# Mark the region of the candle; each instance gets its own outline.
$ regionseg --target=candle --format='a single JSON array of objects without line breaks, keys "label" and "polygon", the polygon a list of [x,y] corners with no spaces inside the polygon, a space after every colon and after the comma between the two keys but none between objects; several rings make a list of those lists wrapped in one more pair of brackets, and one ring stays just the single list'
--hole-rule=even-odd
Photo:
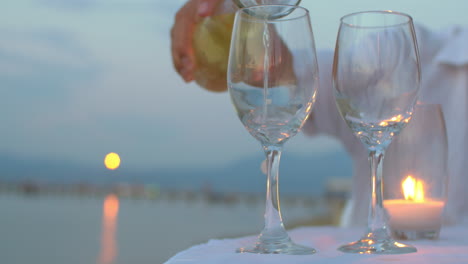
[{"label": "candle", "polygon": [[442,213],[445,203],[444,201],[439,200],[425,199],[424,184],[421,180],[416,180],[410,174],[402,183],[402,188],[405,199],[387,200],[384,201],[384,205],[390,217],[389,222],[390,227],[394,230],[405,231],[431,231],[440,229],[442,221]]},{"label": "candle", "polygon": [[423,231],[436,230],[440,229],[442,220],[442,213],[444,206],[444,202],[442,201],[433,200],[421,202],[410,201],[401,199],[402,200],[388,200],[384,201],[384,205],[387,210],[390,217],[389,222],[390,227],[395,230],[404,230]]}]

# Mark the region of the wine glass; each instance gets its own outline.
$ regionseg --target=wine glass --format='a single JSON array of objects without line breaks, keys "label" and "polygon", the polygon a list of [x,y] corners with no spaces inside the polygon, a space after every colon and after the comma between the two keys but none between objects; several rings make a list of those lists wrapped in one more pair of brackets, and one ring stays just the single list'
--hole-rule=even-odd
[{"label": "wine glass", "polygon": [[[228,68],[228,89],[239,118],[249,133],[261,143],[267,159],[267,179],[265,225],[255,244],[250,247],[240,248],[237,252],[244,252],[274,254],[312,254],[316,250],[293,243],[284,228],[280,208],[278,181],[279,164],[283,146],[288,139],[297,134],[307,118],[315,101],[315,96],[318,85],[318,67],[316,57],[314,40],[308,10],[301,7],[295,6],[262,5],[245,8],[237,11],[232,36]],[[276,15],[278,10],[289,10],[281,16]]]},{"label": "wine glass", "polygon": [[415,252],[417,248],[397,242],[390,238],[386,223],[386,216],[382,203],[382,163],[385,150],[392,140],[411,119],[420,86],[420,67],[417,43],[412,18],[406,14],[390,11],[369,11],[350,14],[342,17],[337,39],[333,67],[333,82],[336,104],[343,118],[356,136],[368,150],[369,159],[371,168],[371,200],[368,218],[368,229],[366,233],[360,240],[340,247],[339,251],[366,254],[395,254]]}]

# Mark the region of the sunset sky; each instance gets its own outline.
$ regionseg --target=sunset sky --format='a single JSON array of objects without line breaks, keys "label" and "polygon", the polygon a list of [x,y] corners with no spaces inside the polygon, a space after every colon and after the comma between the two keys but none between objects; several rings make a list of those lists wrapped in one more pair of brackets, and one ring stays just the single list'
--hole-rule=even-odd
[{"label": "sunset sky", "polygon": [[[232,161],[251,156],[261,152],[260,145],[245,131],[234,112],[227,93],[217,94],[205,91],[194,84],[185,84],[174,71],[171,62],[169,33],[175,13],[185,0],[15,0],[2,2],[0,10],[0,118],[1,128],[0,153],[21,158],[77,162],[91,166],[102,166],[102,160],[108,152],[120,153],[123,167],[129,168],[222,166]],[[317,46],[321,48],[333,48],[340,17],[346,13],[368,9],[391,9],[412,14],[416,22],[438,29],[451,24],[468,24],[466,13],[468,3],[461,1],[444,1],[439,7],[433,2],[428,6],[426,1],[345,1],[321,1],[303,0],[302,5],[310,9]],[[286,145],[285,152],[312,157],[324,152],[343,151],[336,141],[327,138],[311,139],[299,134]]]}]

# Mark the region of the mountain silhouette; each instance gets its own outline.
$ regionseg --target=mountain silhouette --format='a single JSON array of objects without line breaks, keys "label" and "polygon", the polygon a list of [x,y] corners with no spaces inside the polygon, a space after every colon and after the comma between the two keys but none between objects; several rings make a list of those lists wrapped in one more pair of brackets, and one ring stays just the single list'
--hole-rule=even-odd
[{"label": "mountain silhouette", "polygon": [[[110,185],[119,183],[138,184],[150,184],[157,185],[162,188],[198,191],[207,186],[217,192],[265,192],[266,176],[260,171],[260,165],[264,158],[262,154],[249,156],[233,162],[221,168],[168,168],[136,169],[120,168],[114,171],[107,170],[103,167],[95,168],[77,163],[60,161],[29,159],[20,158],[12,155],[2,154],[0,158],[0,182],[20,182],[31,181],[41,183],[63,184],[86,183],[100,185]],[[319,195],[324,192],[324,186],[328,179],[351,177],[352,169],[351,159],[344,153],[329,153],[310,157],[299,155],[282,155],[280,169],[280,189],[282,194]]]}]

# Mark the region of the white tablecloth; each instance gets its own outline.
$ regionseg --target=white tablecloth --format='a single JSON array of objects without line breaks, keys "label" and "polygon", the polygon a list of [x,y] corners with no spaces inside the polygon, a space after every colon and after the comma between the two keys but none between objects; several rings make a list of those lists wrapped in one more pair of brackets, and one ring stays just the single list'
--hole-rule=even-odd
[{"label": "white tablecloth", "polygon": [[419,252],[399,255],[364,255],[345,253],[336,250],[340,245],[357,240],[364,232],[360,229],[347,229],[332,227],[304,227],[288,231],[291,237],[297,243],[313,247],[317,250],[317,254],[300,256],[284,255],[271,255],[243,253],[235,253],[236,248],[253,243],[257,237],[253,236],[234,239],[211,240],[204,244],[194,246],[173,256],[164,264],[258,264],[267,263],[271,264],[278,263],[284,264],[289,263],[305,264],[330,263],[413,263],[419,264],[442,263],[468,263],[468,227],[443,227],[439,240],[403,241],[416,247]]}]

